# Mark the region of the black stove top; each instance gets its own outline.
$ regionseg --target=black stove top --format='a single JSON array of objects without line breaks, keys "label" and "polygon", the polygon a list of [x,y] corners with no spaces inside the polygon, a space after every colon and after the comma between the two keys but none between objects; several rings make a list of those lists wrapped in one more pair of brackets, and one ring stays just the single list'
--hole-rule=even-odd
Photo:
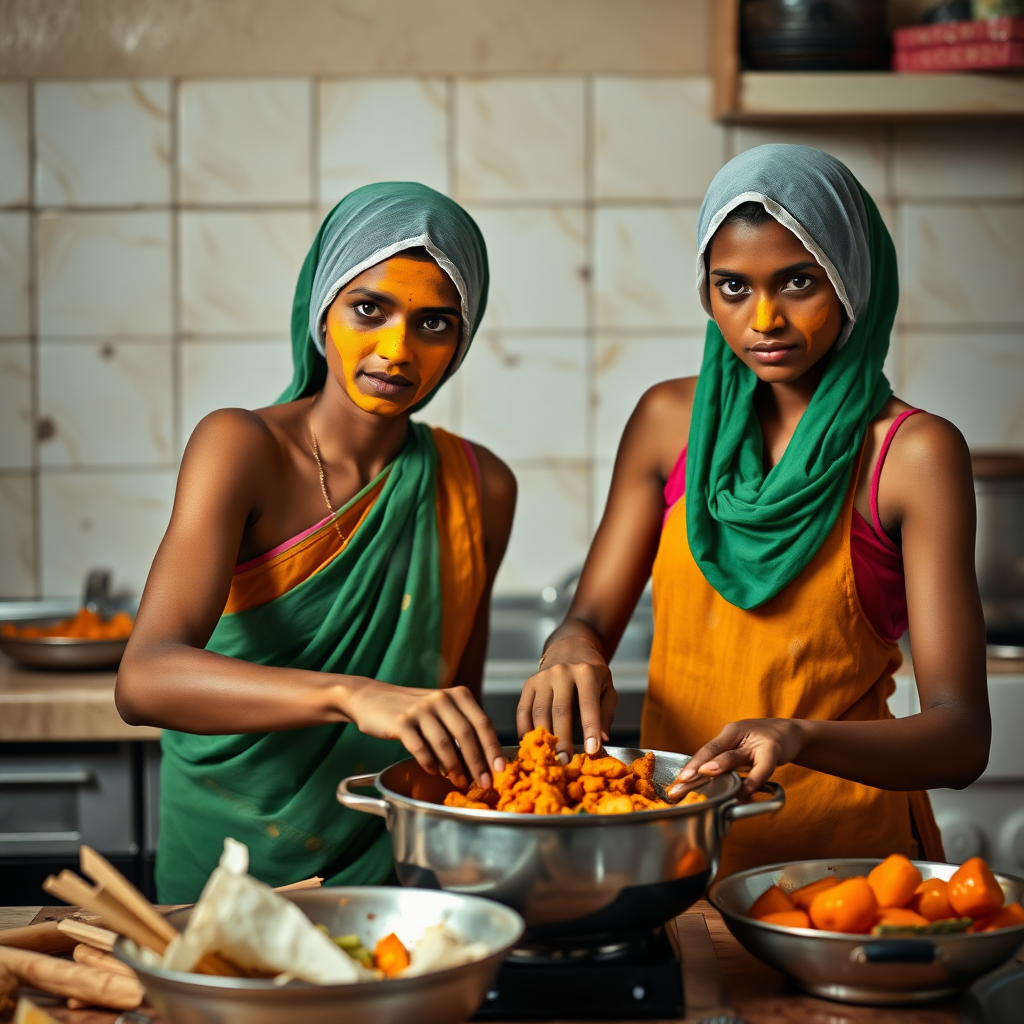
[{"label": "black stove top", "polygon": [[630,937],[623,941],[579,947],[524,946],[516,948],[506,960],[474,1021],[543,1021],[562,1020],[683,1019],[684,1013],[681,966],[663,929]]}]

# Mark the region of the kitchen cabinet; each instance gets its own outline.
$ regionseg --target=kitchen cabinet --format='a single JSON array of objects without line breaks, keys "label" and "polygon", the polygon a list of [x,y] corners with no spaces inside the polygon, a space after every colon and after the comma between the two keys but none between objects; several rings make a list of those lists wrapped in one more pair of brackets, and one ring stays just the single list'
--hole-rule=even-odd
[{"label": "kitchen cabinet", "polygon": [[731,123],[751,123],[781,121],[995,119],[1024,119],[1024,76],[1010,73],[898,74],[891,72],[786,72],[742,70],[740,56],[740,0],[715,0],[711,6],[713,110],[716,119]]}]

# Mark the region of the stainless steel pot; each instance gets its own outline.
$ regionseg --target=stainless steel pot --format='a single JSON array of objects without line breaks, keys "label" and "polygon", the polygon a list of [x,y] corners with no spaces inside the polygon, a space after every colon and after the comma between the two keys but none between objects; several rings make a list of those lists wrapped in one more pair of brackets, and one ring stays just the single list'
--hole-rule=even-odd
[{"label": "stainless steel pot", "polygon": [[[747,950],[767,964],[789,975],[800,987],[816,995],[845,1002],[874,1004],[923,1002],[949,996],[1013,958],[1024,945],[1024,925],[989,933],[936,935],[911,938],[885,938],[780,927],[745,916],[753,901],[774,883],[788,891],[831,874],[841,879],[866,874],[881,861],[877,859],[852,859],[840,861],[819,860],[768,866],[734,874],[713,883],[707,897],[723,916],[730,931]],[[950,878],[959,865],[914,861],[924,878]],[[1008,901],[1019,902],[1024,894],[1024,882],[1010,876],[996,874]]]},{"label": "stainless steel pot", "polygon": [[[465,1021],[480,1006],[502,960],[522,933],[522,921],[514,913],[493,903],[452,894],[386,887],[336,887],[285,894],[315,923],[324,924],[332,934],[358,934],[368,948],[393,930],[405,943],[415,941],[427,926],[444,921],[471,942],[483,941],[489,949],[485,958],[459,967],[408,978],[335,985],[311,985],[296,981],[280,987],[271,980],[214,977],[148,967],[130,956],[123,938],[115,944],[114,953],[140,976],[148,998],[168,1024],[272,1024],[292,1020],[307,1024],[450,1024]],[[168,914],[169,920],[181,930],[192,911],[192,907]]]},{"label": "stainless steel pot", "polygon": [[[741,803],[736,798],[742,782],[734,772],[711,780],[703,789],[707,802],[621,815],[566,815],[540,816],[445,807],[442,799],[452,788],[446,779],[428,774],[411,759],[397,763],[379,774],[349,777],[339,784],[337,798],[345,807],[384,817],[391,833],[396,871],[402,884],[489,897],[517,910],[527,922],[527,942],[570,944],[578,942],[592,943],[602,936],[621,938],[623,932],[649,930],[678,915],[701,896],[718,867],[721,839],[734,821],[782,809],[784,790],[772,782],[764,788],[770,799]],[[690,758],[686,755],[656,751],[655,786],[666,786]],[[607,753],[628,763],[646,752],[638,749],[607,747]],[[361,796],[351,790],[373,786],[380,797]],[[507,747],[506,757],[513,758],[518,748]]]},{"label": "stainless steel pot", "polygon": [[976,565],[987,630],[995,634],[1002,632],[1024,632],[1024,453],[979,453],[972,454],[978,517],[976,549]]}]

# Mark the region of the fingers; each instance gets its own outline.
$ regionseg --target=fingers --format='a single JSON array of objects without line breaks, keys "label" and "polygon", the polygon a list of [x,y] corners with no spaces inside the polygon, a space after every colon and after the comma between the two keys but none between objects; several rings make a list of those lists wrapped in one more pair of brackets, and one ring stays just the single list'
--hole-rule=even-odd
[{"label": "fingers", "polygon": [[535,692],[532,678],[525,683],[516,712],[516,724],[517,734],[520,738],[534,727],[533,720],[533,709],[535,697]]},{"label": "fingers", "polygon": [[755,749],[749,773],[743,784],[743,794],[748,796],[757,792],[769,779],[778,765],[778,756],[769,747]]},{"label": "fingers", "polygon": [[403,717],[396,731],[395,736],[423,769],[430,774],[435,775],[439,773],[439,765],[429,745],[412,719]]},{"label": "fingers", "polygon": [[680,799],[698,778],[699,774],[719,774],[718,757],[732,745],[728,743],[731,727],[727,727],[720,735],[700,748],[677,775],[673,783],[665,789],[669,799]]},{"label": "fingers", "polygon": [[455,784],[465,783],[465,769],[458,749],[452,737],[440,719],[431,712],[418,715],[419,729],[439,763],[441,772]]},{"label": "fingers", "polygon": [[[577,666],[575,684],[578,695],[583,736],[584,748],[587,754],[594,755],[599,752],[603,739],[607,738],[605,702],[606,694],[602,693],[602,683],[607,682],[606,691],[612,695],[611,709],[613,713],[617,696],[610,684],[610,677],[606,669],[602,672],[589,665]],[[608,725],[611,719],[609,714]]]},{"label": "fingers", "polygon": [[456,704],[472,727],[477,741],[482,751],[484,762],[483,772],[493,769],[495,773],[502,771],[506,765],[502,748],[490,719],[475,699],[470,691],[464,687],[455,687],[446,692]]},{"label": "fingers", "polygon": [[610,737],[610,729],[618,701],[618,695],[611,681],[609,672],[609,684],[604,689],[601,695],[600,706],[600,714],[601,736],[602,741],[607,742]]}]

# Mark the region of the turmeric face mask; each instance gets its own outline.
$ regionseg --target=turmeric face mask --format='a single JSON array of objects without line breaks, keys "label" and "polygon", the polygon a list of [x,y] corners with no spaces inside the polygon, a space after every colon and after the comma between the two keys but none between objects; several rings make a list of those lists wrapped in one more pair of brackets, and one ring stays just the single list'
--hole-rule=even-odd
[{"label": "turmeric face mask", "polygon": [[434,261],[399,254],[366,270],[346,285],[329,308],[326,319],[326,339],[338,358],[340,383],[353,403],[366,412],[389,416],[402,414],[428,395],[440,382],[457,349],[461,326],[460,298],[454,283]]},{"label": "turmeric face mask", "polygon": [[844,321],[842,304],[826,273],[795,235],[778,222],[772,221],[755,226],[741,222],[723,224],[712,240],[709,259],[710,300],[714,318],[731,350],[763,380],[777,382],[795,380],[821,359],[837,341]]}]

